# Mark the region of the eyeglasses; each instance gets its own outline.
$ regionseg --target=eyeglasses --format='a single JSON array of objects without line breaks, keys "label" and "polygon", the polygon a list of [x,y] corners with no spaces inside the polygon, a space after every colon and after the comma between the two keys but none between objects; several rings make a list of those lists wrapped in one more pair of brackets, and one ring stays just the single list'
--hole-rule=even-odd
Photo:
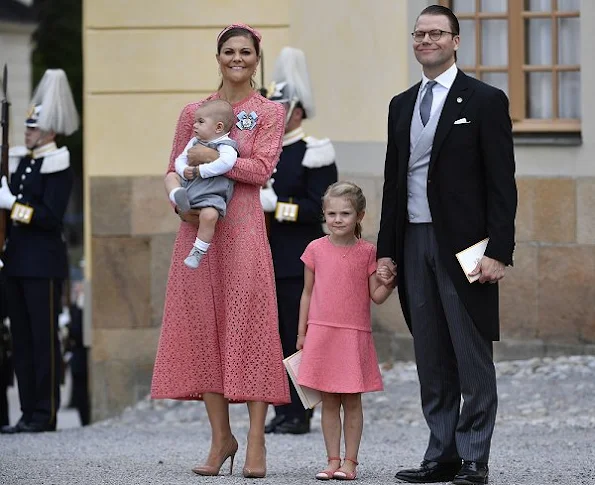
[{"label": "eyeglasses", "polygon": [[432,41],[439,41],[443,34],[459,35],[457,33],[440,30],[436,29],[437,30],[432,30],[427,32],[423,31],[416,31],[411,34],[415,42],[420,43],[424,40],[427,33]]}]

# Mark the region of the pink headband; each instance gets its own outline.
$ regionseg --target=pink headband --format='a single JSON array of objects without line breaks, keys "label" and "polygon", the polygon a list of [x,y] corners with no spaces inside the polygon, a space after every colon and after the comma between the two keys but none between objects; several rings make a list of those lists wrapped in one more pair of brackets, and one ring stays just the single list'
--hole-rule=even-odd
[{"label": "pink headband", "polygon": [[260,33],[256,30],[246,24],[240,23],[235,23],[228,26],[221,31],[217,37],[217,43],[219,43],[220,38],[227,32],[235,28],[243,29],[251,33],[255,36],[259,43],[260,43],[262,37]]}]

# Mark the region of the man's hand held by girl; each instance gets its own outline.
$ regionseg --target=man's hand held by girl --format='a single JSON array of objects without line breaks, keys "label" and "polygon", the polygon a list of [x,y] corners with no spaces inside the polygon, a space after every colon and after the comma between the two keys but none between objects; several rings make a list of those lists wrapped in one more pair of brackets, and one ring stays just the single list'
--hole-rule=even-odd
[{"label": "man's hand held by girl", "polygon": [[393,287],[395,286],[395,278],[397,273],[395,264],[391,258],[386,257],[378,259],[377,270],[377,275],[381,283],[386,286]]}]

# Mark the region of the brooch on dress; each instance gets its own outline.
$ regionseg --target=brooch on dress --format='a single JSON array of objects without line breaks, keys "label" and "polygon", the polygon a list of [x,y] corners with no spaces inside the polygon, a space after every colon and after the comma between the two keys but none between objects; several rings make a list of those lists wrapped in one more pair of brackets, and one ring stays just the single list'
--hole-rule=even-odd
[{"label": "brooch on dress", "polygon": [[245,111],[241,111],[237,116],[238,120],[239,120],[236,124],[237,127],[242,130],[246,130],[246,129],[250,130],[254,129],[258,118],[257,114],[253,111],[247,115]]}]

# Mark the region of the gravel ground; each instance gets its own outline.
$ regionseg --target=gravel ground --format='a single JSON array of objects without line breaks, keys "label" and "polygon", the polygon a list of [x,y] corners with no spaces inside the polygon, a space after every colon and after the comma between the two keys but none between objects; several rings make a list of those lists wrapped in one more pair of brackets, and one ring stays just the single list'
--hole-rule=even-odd
[{"label": "gravel ground", "polygon": [[[198,477],[189,470],[208,453],[209,437],[206,413],[201,402],[153,401],[146,399],[116,418],[84,428],[68,429],[40,435],[0,435],[0,484],[20,485],[179,484],[214,483],[230,485],[248,482],[241,476],[248,423],[245,405],[231,406],[233,429],[240,444],[233,476]],[[595,356],[582,356],[503,362],[497,364],[500,405],[492,449],[490,483],[500,485],[595,484]],[[429,434],[420,410],[419,393],[415,365],[410,362],[382,366],[385,391],[366,395],[364,399],[365,427],[359,459],[359,483],[395,484],[394,474],[399,468],[417,465],[422,457]],[[313,477],[326,463],[318,410],[314,418],[312,434],[299,436],[273,435],[267,439],[268,475],[258,483],[287,484],[316,483]]]}]

